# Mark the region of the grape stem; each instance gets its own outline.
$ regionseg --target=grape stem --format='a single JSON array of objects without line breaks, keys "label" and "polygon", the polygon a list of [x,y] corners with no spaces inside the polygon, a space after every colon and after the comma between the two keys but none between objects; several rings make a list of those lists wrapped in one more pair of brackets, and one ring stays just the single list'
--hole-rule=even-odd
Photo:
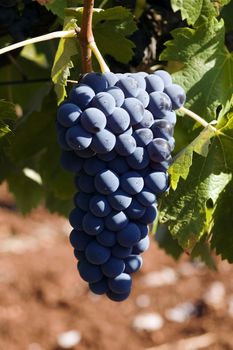
[{"label": "grape stem", "polygon": [[64,31],[58,31],[43,35],[33,38],[22,41],[8,46],[0,49],[0,55],[28,45],[40,42],[47,41],[52,39],[63,38],[68,38],[75,37],[79,31],[81,29],[77,28],[74,30],[75,29]]},{"label": "grape stem", "polygon": [[188,109],[184,107],[182,107],[178,110],[180,111],[187,115],[196,121],[205,128],[209,127],[212,131],[219,133],[219,130],[217,129],[212,125],[205,120],[201,117],[195,113]]},{"label": "grape stem", "polygon": [[95,42],[96,41],[94,41],[90,43],[89,46],[96,58],[100,66],[101,71],[102,73],[109,72],[110,72],[110,70],[106,63],[104,59]]}]

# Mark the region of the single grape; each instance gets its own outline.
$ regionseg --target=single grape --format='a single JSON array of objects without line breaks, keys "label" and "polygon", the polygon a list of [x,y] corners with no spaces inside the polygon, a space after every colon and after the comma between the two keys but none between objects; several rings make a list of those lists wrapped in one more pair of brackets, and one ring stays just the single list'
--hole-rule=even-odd
[{"label": "single grape", "polygon": [[137,225],[133,223],[130,222],[128,225],[117,233],[117,240],[118,242],[121,246],[130,248],[131,247],[139,241],[141,237],[141,234],[139,229]]},{"label": "single grape", "polygon": [[164,89],[164,83],[162,79],[157,75],[153,74],[150,74],[152,75],[148,75],[145,79],[146,83],[146,90],[148,93],[157,92],[162,92]]},{"label": "single grape", "polygon": [[147,250],[148,250],[150,243],[149,236],[146,236],[146,237],[142,239],[134,245],[132,253],[138,255],[146,251]]},{"label": "single grape", "polygon": [[94,90],[89,86],[85,84],[79,84],[73,88],[72,89],[70,92],[69,97],[70,102],[71,102],[80,107],[82,109],[80,110],[85,110],[91,101],[95,94]]},{"label": "single grape", "polygon": [[152,141],[154,137],[153,136],[153,132],[148,128],[141,128],[134,131],[133,136],[136,141],[137,146],[141,147],[145,147],[146,146]]},{"label": "single grape", "polygon": [[96,240],[102,245],[107,247],[111,247],[115,245],[117,240],[116,239],[116,233],[112,231],[109,231],[105,229],[103,231],[96,236]]},{"label": "single grape", "polygon": [[142,239],[146,237],[147,236],[149,232],[149,228],[147,224],[144,224],[137,222],[137,225],[140,231],[141,235],[140,239]]},{"label": "single grape", "polygon": [[163,80],[165,88],[167,85],[171,85],[172,83],[172,79],[171,75],[167,72],[163,70],[158,70],[154,72],[154,75],[158,76]]},{"label": "single grape", "polygon": [[112,248],[112,255],[118,258],[123,259],[129,256],[132,252],[132,247],[124,247],[119,244],[115,244]]},{"label": "single grape", "polygon": [[128,171],[129,171],[129,166],[125,158],[126,157],[117,156],[112,160],[108,162],[108,168],[115,172],[116,173],[120,175]]},{"label": "single grape", "polygon": [[72,149],[68,144],[66,140],[66,133],[67,129],[65,128],[59,128],[61,129],[57,131],[57,141],[61,149],[65,151],[72,151]]},{"label": "single grape", "polygon": [[163,118],[169,122],[174,126],[176,124],[177,120],[176,114],[175,111],[170,111],[166,112],[166,113]]},{"label": "single grape", "polygon": [[168,140],[172,137],[174,132],[174,128],[172,124],[166,120],[164,119],[157,119],[159,120],[155,120],[154,124],[152,125],[151,129],[153,133],[154,138],[163,138],[167,140]]},{"label": "single grape", "polygon": [[129,256],[124,260],[125,264],[125,268],[124,272],[130,274],[137,272],[142,266],[143,261],[141,257],[142,256],[140,256],[133,254]]},{"label": "single grape", "polygon": [[80,174],[75,180],[76,185],[78,190],[79,190],[86,193],[91,193],[95,192],[94,178],[93,177],[88,175],[84,172]]},{"label": "single grape", "polygon": [[106,293],[107,297],[111,300],[116,302],[120,302],[125,300],[129,297],[130,293],[130,291],[129,291],[125,293],[114,293],[113,291],[109,290]]},{"label": "single grape", "polygon": [[122,211],[113,211],[104,219],[105,227],[109,230],[114,231],[118,231],[122,229],[127,225],[129,221],[124,212]]},{"label": "single grape", "polygon": [[149,165],[150,159],[148,155],[148,153],[146,149],[142,147],[136,147],[135,151],[129,156],[128,155],[127,161],[131,169],[138,170],[144,169]]},{"label": "single grape", "polygon": [[140,123],[143,118],[144,113],[144,109],[143,105],[138,99],[131,97],[127,98],[126,98],[124,102],[123,107],[128,113],[130,117],[130,125],[134,125]]},{"label": "single grape", "polygon": [[148,106],[150,99],[149,95],[145,90],[141,89],[139,89],[139,94],[138,92],[137,98],[143,105],[144,109],[145,108]]},{"label": "single grape", "polygon": [[93,89],[96,94],[103,91],[108,87],[108,83],[107,79],[104,74],[92,72],[86,74],[81,78],[80,83],[85,84],[89,86]]},{"label": "single grape", "polygon": [[92,283],[89,283],[89,287],[91,291],[95,294],[100,295],[104,294],[109,291],[107,280],[106,278],[102,278],[100,281]]},{"label": "single grape", "polygon": [[99,172],[105,169],[106,168],[106,164],[105,162],[101,160],[96,157],[92,157],[84,161],[84,165],[83,166],[84,170],[88,175],[93,176],[94,176]]},{"label": "single grape", "polygon": [[67,128],[71,127],[78,123],[79,119],[80,116],[82,112],[80,108],[76,105],[72,103],[63,103],[63,104],[59,106],[57,113],[57,121],[63,126]]},{"label": "single grape", "polygon": [[77,260],[84,260],[85,258],[85,252],[84,251],[80,251],[76,249],[75,248],[73,252],[75,257]]},{"label": "single grape", "polygon": [[90,104],[93,107],[98,110],[103,112],[106,116],[108,116],[113,113],[114,110],[116,106],[115,100],[113,96],[107,92],[99,92],[99,93],[95,95]]},{"label": "single grape", "polygon": [[111,72],[107,72],[103,73],[103,74],[106,79],[108,83],[108,86],[111,87],[112,87],[117,83],[118,79],[116,75],[117,74],[115,74]]},{"label": "single grape", "polygon": [[131,171],[122,175],[120,179],[120,185],[123,190],[129,194],[132,195],[139,193],[143,189],[144,183],[144,181],[142,177],[139,173],[132,171]]},{"label": "single grape", "polygon": [[138,124],[134,125],[134,129],[149,128],[150,128],[153,123],[154,123],[154,119],[153,115],[149,110],[145,109],[143,116],[143,119]]},{"label": "single grape", "polygon": [[95,134],[105,128],[107,122],[104,113],[100,110],[96,108],[90,107],[92,108],[88,108],[82,113],[81,118],[81,124],[82,126],[87,132]]},{"label": "single grape", "polygon": [[110,170],[106,169],[97,174],[94,179],[95,186],[97,191],[100,193],[107,195],[112,193],[116,191],[118,189],[119,185],[119,178],[117,175],[117,174]]},{"label": "single grape", "polygon": [[117,81],[116,86],[120,88],[123,92],[126,98],[131,97],[135,97],[137,96],[139,92],[139,88],[138,83],[134,78],[130,77],[125,77],[122,79],[118,80],[118,83]]},{"label": "single grape", "polygon": [[93,283],[98,282],[103,278],[103,274],[100,267],[96,265],[94,265],[90,263],[85,259],[82,259],[82,260],[78,262],[77,267],[82,278],[84,280],[89,283]]},{"label": "single grape", "polygon": [[130,119],[129,114],[123,109],[118,107],[116,108],[115,108],[112,114],[107,117],[107,128],[115,134],[119,134],[125,131],[126,131],[129,126],[130,122]]},{"label": "single grape", "polygon": [[132,199],[132,197],[128,194],[120,189],[119,189],[108,196],[108,201],[111,206],[114,210],[121,211],[127,209],[131,203]]},{"label": "single grape", "polygon": [[107,262],[110,257],[111,253],[110,249],[101,245],[97,242],[94,240],[87,245],[85,252],[86,257],[89,262],[96,265],[101,265]]},{"label": "single grape", "polygon": [[154,170],[164,172],[166,172],[170,165],[172,161],[172,157],[170,156],[167,160],[160,162],[155,162],[151,161],[150,163],[150,167]]},{"label": "single grape", "polygon": [[84,232],[85,231],[74,230],[74,228],[71,232],[69,237],[71,245],[78,251],[84,251],[89,243],[94,239],[89,235]]},{"label": "single grape", "polygon": [[89,207],[92,214],[98,217],[104,217],[110,214],[111,210],[112,210],[108,202],[107,198],[103,195],[100,195],[98,194],[93,197],[92,198],[90,201]]},{"label": "single grape", "polygon": [[70,213],[69,218],[70,225],[76,230],[78,231],[82,231],[83,229],[83,219],[86,214],[86,212],[78,208],[74,208]]},{"label": "single grape", "polygon": [[150,189],[153,193],[158,194],[165,192],[169,185],[168,181],[168,177],[167,173],[157,171],[159,172],[154,172],[147,175],[144,180],[146,185],[148,189]]},{"label": "single grape", "polygon": [[144,214],[146,210],[145,206],[144,206],[138,202],[136,198],[133,198],[131,203],[129,207],[126,210],[127,217],[131,220],[135,220],[141,218]]},{"label": "single grape", "polygon": [[68,129],[66,133],[66,139],[67,143],[72,149],[77,150],[83,150],[85,149],[91,144],[92,140],[92,135],[88,132],[81,126],[79,124]]},{"label": "single grape", "polygon": [[172,102],[172,109],[176,110],[177,109],[181,108],[184,104],[186,99],[186,95],[184,89],[180,86],[176,84],[170,84],[172,85],[167,85],[165,89],[166,94],[169,96]]},{"label": "single grape", "polygon": [[88,211],[89,209],[89,204],[92,197],[92,195],[87,193],[81,192],[77,192],[74,198],[74,202],[75,206],[85,211]]},{"label": "single grape", "polygon": [[139,72],[135,73],[127,74],[127,76],[132,78],[136,80],[138,84],[138,86],[139,88],[145,90],[146,88],[146,84],[145,77],[142,73],[141,75],[141,72]]},{"label": "single grape", "polygon": [[82,225],[84,232],[92,236],[94,236],[98,234],[103,231],[104,227],[104,222],[102,218],[97,217],[91,213],[89,212],[88,212],[83,216]]},{"label": "single grape", "polygon": [[136,198],[140,204],[141,203],[144,206],[146,207],[152,205],[156,200],[156,196],[151,190],[144,187],[142,191],[138,194],[137,193]]},{"label": "single grape", "polygon": [[121,273],[121,274],[114,278],[108,280],[109,289],[115,293],[121,294],[129,292],[131,289],[132,281],[130,275],[129,275],[125,273]]},{"label": "single grape", "polygon": [[156,206],[154,205],[150,206],[149,205],[146,209],[145,213],[139,220],[139,222],[146,225],[151,224],[153,223],[156,218],[158,213],[157,210]]},{"label": "single grape", "polygon": [[134,138],[131,135],[127,134],[122,134],[117,136],[116,141],[115,149],[118,154],[122,156],[126,157],[133,153],[135,151],[136,147],[136,142]]},{"label": "single grape", "polygon": [[116,138],[114,134],[109,131],[105,129],[102,130],[98,132],[94,135],[92,140],[91,147],[95,153],[96,152],[98,154],[102,154],[110,152],[114,147],[116,143]]},{"label": "single grape", "polygon": [[121,274],[124,271],[125,267],[124,261],[121,259],[113,257],[109,257],[111,258],[105,263],[101,266],[102,271],[105,276],[109,278],[114,278]]},{"label": "single grape", "polygon": [[150,142],[147,147],[147,149],[150,159],[155,162],[160,162],[165,161],[170,157],[171,153],[171,149],[167,141],[161,138],[156,138]]},{"label": "single grape", "polygon": [[149,110],[153,115],[155,119],[163,118],[166,114],[167,112],[171,111],[172,107],[172,103],[168,95],[163,92],[155,91],[157,92],[152,92],[150,95],[150,101],[148,107],[147,107]]}]

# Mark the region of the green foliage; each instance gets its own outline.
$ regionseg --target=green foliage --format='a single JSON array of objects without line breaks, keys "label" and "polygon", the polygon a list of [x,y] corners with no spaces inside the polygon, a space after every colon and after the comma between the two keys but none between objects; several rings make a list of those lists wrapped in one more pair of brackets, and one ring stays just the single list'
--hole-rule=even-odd
[{"label": "green foliage", "polygon": [[64,19],[64,10],[67,6],[67,0],[62,0],[58,1],[54,0],[51,0],[46,6],[47,9],[51,11],[60,18],[63,19]]}]

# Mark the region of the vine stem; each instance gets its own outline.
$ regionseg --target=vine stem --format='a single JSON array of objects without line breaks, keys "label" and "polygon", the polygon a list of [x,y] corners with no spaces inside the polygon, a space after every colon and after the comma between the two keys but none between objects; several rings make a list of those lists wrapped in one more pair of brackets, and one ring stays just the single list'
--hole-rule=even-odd
[{"label": "vine stem", "polygon": [[209,127],[212,131],[219,133],[219,130],[217,129],[201,117],[195,113],[188,109],[184,107],[182,107],[178,110],[189,116],[200,124],[205,128]]},{"label": "vine stem", "polygon": [[14,50],[24,46],[40,42],[47,41],[52,39],[61,38],[68,38],[76,36],[78,31],[80,30],[78,27],[77,29],[73,30],[75,29],[64,31],[58,31],[43,35],[33,38],[22,41],[8,46],[0,49],[0,55]]},{"label": "vine stem", "polygon": [[90,43],[89,46],[91,50],[95,56],[100,66],[101,71],[102,73],[109,72],[110,72],[110,70],[106,63],[104,59],[95,42],[96,41],[94,41]]}]

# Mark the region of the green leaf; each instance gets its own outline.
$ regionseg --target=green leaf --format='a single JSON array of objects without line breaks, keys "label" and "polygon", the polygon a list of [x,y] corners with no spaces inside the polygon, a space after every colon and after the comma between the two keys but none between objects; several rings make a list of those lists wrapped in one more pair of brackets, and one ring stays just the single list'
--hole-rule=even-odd
[{"label": "green leaf", "polygon": [[71,198],[66,199],[62,199],[58,197],[57,197],[53,194],[55,193],[49,192],[46,193],[46,198],[45,203],[47,208],[53,213],[57,213],[64,216],[68,217],[70,213],[74,206]]},{"label": "green leaf", "polygon": [[64,10],[67,6],[67,0],[61,0],[57,1],[55,0],[51,0],[46,6],[46,8],[52,12],[60,18],[63,19],[64,17]]},{"label": "green leaf", "polygon": [[193,152],[194,152],[205,157],[207,156],[211,138],[215,135],[213,131],[210,127],[207,127],[186,147],[176,155],[172,164],[169,169],[169,173],[171,176],[171,186],[174,191],[177,187],[180,177],[186,180],[187,176],[188,176],[189,170],[192,164],[193,156]]},{"label": "green leaf", "polygon": [[233,92],[233,55],[226,50],[224,43],[225,37],[224,24],[222,20],[218,22],[214,17],[211,21],[206,22],[196,29],[185,28],[175,29],[172,33],[174,39],[166,43],[166,48],[162,54],[160,59],[182,62],[182,69],[178,72],[174,74],[174,81],[182,86],[185,90],[187,94],[187,100],[186,107],[202,116],[209,121],[215,118],[217,107],[227,105],[231,99]]},{"label": "green leaf", "polygon": [[203,236],[201,240],[197,243],[193,250],[191,254],[191,258],[193,259],[195,258],[199,258],[210,268],[214,270],[216,270],[216,266],[211,250],[209,245],[207,241],[205,236]]},{"label": "green leaf", "polygon": [[15,105],[12,103],[7,101],[1,100],[0,101],[0,138],[11,132],[11,126],[13,126],[11,121],[14,120],[12,121],[16,120],[16,112]]},{"label": "green leaf", "polygon": [[[77,55],[78,51],[77,44],[77,38],[61,38],[59,42],[58,48],[56,53],[52,69],[51,76],[53,81],[55,85],[55,91],[57,95],[58,99],[58,104],[60,104],[67,95],[66,90],[67,80],[70,75],[70,71],[73,67],[73,63],[70,57]],[[76,20],[72,20],[65,25],[64,30],[76,29]]]},{"label": "green leaf", "polygon": [[233,23],[232,19],[233,9],[233,1],[230,1],[228,5],[223,8],[221,12],[221,16],[224,20],[226,32],[233,30]]},{"label": "green leaf", "polygon": [[155,239],[161,249],[163,249],[167,254],[171,256],[175,259],[179,259],[183,252],[183,250],[178,243],[176,239],[173,239],[173,238],[168,229],[168,227],[169,226],[160,224],[158,227],[158,228],[155,235]]},{"label": "green leaf", "polygon": [[16,204],[19,210],[24,214],[28,212],[33,208],[37,207],[40,203],[43,198],[44,194],[43,188],[36,182],[32,180],[28,177],[21,171],[12,173],[8,177],[8,181],[9,189],[14,195],[16,200]]}]

